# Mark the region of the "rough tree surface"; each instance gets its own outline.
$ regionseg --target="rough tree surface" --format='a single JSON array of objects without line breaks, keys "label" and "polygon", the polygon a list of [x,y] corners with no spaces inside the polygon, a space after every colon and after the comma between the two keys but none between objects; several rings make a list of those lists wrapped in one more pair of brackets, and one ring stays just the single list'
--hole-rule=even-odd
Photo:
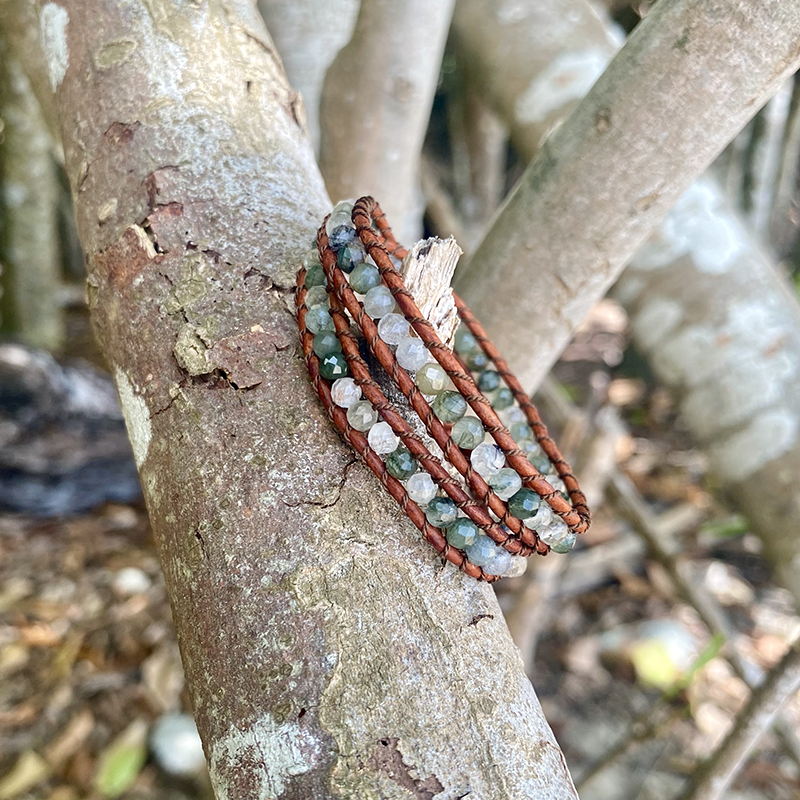
[{"label": "rough tree surface", "polygon": [[188,681],[219,798],[457,798],[576,798],[572,783],[490,590],[442,564],[334,433],[318,405],[300,359],[291,291],[295,269],[329,203],[297,112],[296,97],[286,84],[272,44],[250,2],[170,0],[67,0],[42,4],[41,21],[51,80],[56,88],[67,167],[89,270],[89,299],[95,327],[118,386],[167,580]]}]

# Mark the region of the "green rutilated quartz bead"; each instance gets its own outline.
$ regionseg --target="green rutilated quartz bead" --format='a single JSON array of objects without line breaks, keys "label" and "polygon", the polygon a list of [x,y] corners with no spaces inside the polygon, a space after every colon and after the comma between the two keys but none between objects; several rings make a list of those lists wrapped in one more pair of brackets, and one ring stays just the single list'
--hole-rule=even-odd
[{"label": "green rutilated quartz bead", "polygon": [[489,360],[485,353],[479,351],[472,351],[465,356],[465,362],[469,369],[473,371],[479,371],[484,369],[488,365]]},{"label": "green rutilated quartz bead", "polygon": [[451,437],[456,444],[460,447],[471,450],[483,441],[485,435],[482,423],[475,416],[465,416],[454,423],[451,432]]},{"label": "green rutilated quartz bead", "polygon": [[491,404],[496,411],[505,410],[514,404],[514,396],[510,389],[503,387],[497,390],[492,399]]},{"label": "green rutilated quartz bead", "polygon": [[325,272],[320,264],[315,264],[310,267],[306,273],[304,286],[309,289],[315,286],[325,286],[326,282]]},{"label": "green rutilated quartz bead", "polygon": [[315,335],[313,341],[313,350],[316,355],[321,358],[330,354],[341,352],[341,344],[335,333],[328,331],[324,331]]},{"label": "green rutilated quartz bead", "polygon": [[528,460],[540,473],[545,474],[551,469],[551,461],[542,453],[537,453],[539,454],[528,455]]},{"label": "green rutilated quartz bead", "polygon": [[440,528],[446,527],[457,519],[457,508],[454,502],[450,498],[442,497],[435,497],[427,505],[425,511],[426,517],[429,523],[434,526]]},{"label": "green rutilated quartz bead", "polygon": [[533,432],[530,426],[525,422],[515,422],[510,427],[510,433],[514,440],[518,442],[524,440],[528,440],[533,438]]},{"label": "green rutilated quartz bead", "polygon": [[448,525],[446,529],[446,540],[450,545],[459,549],[463,549],[473,544],[479,532],[477,526],[469,518],[461,517]]},{"label": "green rutilated quartz bead", "polygon": [[432,407],[434,412],[441,422],[447,424],[454,423],[463,417],[467,409],[467,403],[463,396],[459,393],[454,391],[444,391],[436,397]]},{"label": "green rutilated quartz bead", "polygon": [[306,328],[313,333],[316,334],[326,331],[334,331],[334,324],[328,309],[323,306],[315,306],[306,313],[305,322]]},{"label": "green rutilated quartz bead", "polygon": [[342,246],[337,253],[337,263],[340,269],[346,273],[351,273],[355,267],[363,262],[366,254],[364,249],[360,242],[354,241]]},{"label": "green rutilated quartz bead", "polygon": [[439,364],[430,362],[423,365],[417,372],[415,376],[415,380],[418,387],[421,392],[426,395],[437,395],[443,391],[447,381],[447,375],[445,371]]},{"label": "green rutilated quartz bead", "polygon": [[541,503],[541,497],[534,491],[527,488],[522,488],[511,497],[508,502],[508,509],[511,514],[519,519],[525,519],[531,517],[539,507]]},{"label": "green rutilated quartz bead", "polygon": [[483,392],[491,392],[499,388],[500,382],[500,375],[494,370],[487,369],[480,374],[477,381],[478,388]]},{"label": "green rutilated quartz bead", "polygon": [[343,354],[339,352],[333,352],[328,354],[320,359],[319,367],[320,375],[327,380],[334,380],[347,376],[349,372],[347,363]]},{"label": "green rutilated quartz bead", "polygon": [[455,337],[455,350],[461,354],[464,355],[478,348],[478,342],[466,325],[462,323],[456,332]]},{"label": "green rutilated quartz bead", "polygon": [[321,285],[319,286],[315,286],[309,289],[306,294],[305,305],[310,309],[318,305],[321,305],[327,309],[330,307],[330,299],[325,286]]},{"label": "green rutilated quartz bead", "polygon": [[405,480],[418,471],[418,465],[416,460],[406,448],[402,446],[398,446],[396,450],[389,454],[385,461],[388,473],[399,480]]},{"label": "green rutilated quartz bead", "polygon": [[304,254],[302,261],[303,266],[304,266],[308,272],[316,266],[321,267],[318,250],[316,246],[316,239],[312,248]]},{"label": "green rutilated quartz bead", "polygon": [[353,270],[350,276],[350,287],[356,292],[360,294],[365,294],[372,288],[380,284],[380,273],[376,267],[367,263],[359,263]]}]

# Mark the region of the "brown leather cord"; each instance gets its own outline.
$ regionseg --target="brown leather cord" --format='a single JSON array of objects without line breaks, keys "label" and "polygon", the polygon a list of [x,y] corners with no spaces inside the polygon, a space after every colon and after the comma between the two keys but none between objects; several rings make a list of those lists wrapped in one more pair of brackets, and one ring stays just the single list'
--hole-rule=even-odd
[{"label": "brown leather cord", "polygon": [[[327,217],[317,234],[317,246],[326,279],[335,331],[352,376],[364,395],[433,480],[478,527],[496,543],[515,555],[546,554],[551,549],[518,519],[509,513],[507,506],[472,467],[469,456],[451,440],[448,427],[440,422],[410,375],[397,362],[390,347],[380,339],[375,321],[367,314],[339,267],[326,232]],[[536,491],[575,533],[582,533],[589,525],[589,513],[583,493],[528,397],[463,301],[454,295],[458,313],[517,400],[541,447],[564,482],[572,503],[566,501],[527,460],[457,355],[450,351],[439,339],[433,326],[423,317],[390,257],[401,258],[408,252],[397,243],[376,200],[366,196],[355,203],[352,216],[359,239],[376,264],[384,284],[389,288],[403,314],[506,456],[507,464],[520,474],[523,485]],[[301,340],[312,382],[332,422],[372,470],[424,536],[440,554],[474,578],[489,581],[498,580],[470,562],[464,553],[448,544],[442,531],[428,523],[423,510],[410,499],[403,484],[389,474],[381,457],[370,448],[367,437],[349,426],[345,410],[333,404],[328,383],[319,373],[319,360],[313,351],[313,336],[305,327],[306,306],[305,269],[298,271],[296,299]],[[405,398],[449,463],[459,471],[476,499],[472,498],[433,453],[385,395],[359,352],[357,337],[351,329],[348,312],[365,339],[373,355]],[[501,520],[497,524],[489,514],[490,510]]]}]

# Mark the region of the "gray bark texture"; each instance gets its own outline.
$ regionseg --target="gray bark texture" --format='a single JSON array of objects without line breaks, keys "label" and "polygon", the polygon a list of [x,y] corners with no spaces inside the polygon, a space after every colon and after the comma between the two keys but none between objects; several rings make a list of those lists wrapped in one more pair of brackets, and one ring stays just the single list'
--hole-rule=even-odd
[{"label": "gray bark texture", "polygon": [[325,79],[320,112],[321,133],[320,166],[333,201],[370,194],[376,197],[389,218],[400,241],[406,244],[420,235],[422,208],[419,180],[420,153],[439,75],[442,56],[455,0],[362,0],[352,39],[334,60]]},{"label": "gray bark texture", "polygon": [[0,137],[0,194],[2,230],[0,234],[0,262],[3,294],[0,303],[3,331],[34,347],[57,351],[63,346],[64,320],[59,298],[61,280],[57,225],[57,206],[60,190],[53,158],[53,142],[44,116],[21,64],[12,51],[8,37],[0,34],[0,117],[3,127]]},{"label": "gray bark texture", "polygon": [[319,108],[323,82],[328,68],[342,47],[350,40],[359,7],[359,0],[258,0],[258,6],[280,55],[290,84],[302,95],[309,134],[316,147],[320,145]]},{"label": "gray bark texture", "polygon": [[272,42],[249,0],[118,0],[61,0],[42,4],[41,13],[51,80],[57,89],[66,162],[89,272],[88,295],[96,332],[116,379],[169,591],[186,673],[218,798],[241,800],[273,798],[576,798],[571,779],[508,633],[492,589],[444,566],[336,435],[317,402],[300,357],[292,295],[295,271],[329,203]]},{"label": "gray bark texture", "polygon": [[[655,5],[574,112],[543,144],[470,261],[456,273],[456,287],[478,316],[525,386],[532,389],[541,381],[592,304],[604,294],[630,258],[688,186],[800,63],[800,6],[776,0],[743,0],[734,4],[723,0],[679,0]],[[492,26],[514,25],[507,15],[515,4],[468,0],[469,6],[482,4],[486,22],[472,34],[487,39]],[[541,97],[553,88],[548,77],[544,87],[528,86],[529,117],[541,112]]]}]

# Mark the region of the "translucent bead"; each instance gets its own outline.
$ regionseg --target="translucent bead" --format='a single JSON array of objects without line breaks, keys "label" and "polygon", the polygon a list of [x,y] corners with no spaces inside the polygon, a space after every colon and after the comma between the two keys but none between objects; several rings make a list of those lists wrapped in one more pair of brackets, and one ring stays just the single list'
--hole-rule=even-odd
[{"label": "translucent bead", "polygon": [[464,550],[470,562],[482,568],[489,574],[502,575],[512,566],[511,556],[509,552],[498,546],[488,537],[482,534],[477,536],[475,542]]},{"label": "translucent bead", "polygon": [[417,472],[406,481],[406,490],[411,500],[423,507],[433,500],[437,493],[437,487],[430,475],[425,472]]},{"label": "translucent bead", "polygon": [[515,422],[510,427],[511,436],[517,441],[529,439],[533,438],[533,431],[527,422]]},{"label": "translucent bead", "polygon": [[505,465],[505,456],[501,449],[494,444],[489,442],[479,444],[473,449],[470,456],[470,460],[473,468],[481,475],[486,478],[499,472]]},{"label": "translucent bead", "polygon": [[514,396],[510,389],[506,387],[501,387],[492,398],[491,404],[496,411],[502,411],[512,406],[514,402]]},{"label": "translucent bead", "polygon": [[318,286],[324,286],[326,283],[326,278],[322,265],[316,264],[307,269],[304,285],[308,289]]},{"label": "translucent bead", "polygon": [[454,423],[451,432],[451,437],[458,446],[467,449],[472,449],[484,441],[484,431],[482,423],[475,416],[465,416]]},{"label": "translucent bead", "polygon": [[333,210],[326,223],[326,232],[330,239],[339,228],[348,228],[352,230],[352,239],[355,235],[355,225],[352,220],[352,205],[345,203],[339,203]]},{"label": "translucent bead", "polygon": [[402,446],[398,446],[396,450],[390,454],[386,460],[386,468],[390,475],[400,480],[406,480],[419,470],[417,462],[408,449]]},{"label": "translucent bead", "polygon": [[377,412],[368,401],[358,401],[349,407],[347,411],[347,420],[350,426],[359,431],[363,432],[367,431],[374,426],[378,419]]},{"label": "translucent bead", "polygon": [[417,338],[408,337],[400,341],[397,348],[396,355],[397,360],[401,367],[410,371],[415,371],[421,368],[428,360],[429,355],[427,348],[422,340]]},{"label": "translucent bead", "polygon": [[460,517],[446,527],[446,540],[452,546],[462,550],[473,544],[480,531],[474,523],[469,518]]},{"label": "translucent bead", "polygon": [[527,488],[522,488],[508,500],[508,509],[511,514],[516,517],[524,520],[532,516],[537,510],[541,503],[541,497],[534,491]]},{"label": "translucent bead", "polygon": [[506,571],[501,574],[505,577],[518,577],[524,574],[528,567],[529,559],[521,556],[511,556],[511,566]]},{"label": "translucent bead", "polygon": [[443,391],[447,381],[447,375],[444,369],[438,363],[425,363],[417,372],[415,378],[416,383],[421,392],[426,395],[437,395]]},{"label": "translucent bead", "polygon": [[540,451],[539,453],[527,456],[529,461],[540,473],[545,474],[549,471],[552,465],[548,458]]},{"label": "translucent bead", "polygon": [[477,382],[478,388],[483,392],[491,392],[499,388],[500,382],[500,375],[494,370],[488,369],[480,373]]},{"label": "translucent bead", "polygon": [[306,328],[310,331],[315,334],[325,331],[334,331],[334,323],[328,309],[322,306],[315,306],[306,313],[305,322]]},{"label": "translucent bead", "polygon": [[547,475],[547,479],[551,486],[557,491],[562,493],[566,493],[566,488],[564,482],[559,476]]},{"label": "translucent bead", "polygon": [[539,532],[552,524],[555,518],[553,512],[549,505],[545,502],[541,502],[540,506],[535,513],[524,519],[525,525],[530,528]]},{"label": "translucent bead", "polygon": [[337,253],[337,264],[342,271],[349,274],[355,269],[355,267],[363,262],[366,256],[365,250],[359,241],[355,240],[345,244],[340,247]]},{"label": "translucent bead", "polygon": [[338,406],[344,408],[348,408],[361,399],[362,393],[361,387],[357,385],[352,378],[340,378],[334,382],[331,388],[331,394],[333,402]]},{"label": "translucent bead", "polygon": [[523,439],[522,441],[518,441],[518,446],[522,449],[525,454],[526,458],[530,459],[537,456],[543,456],[543,452],[538,443],[533,439]]},{"label": "translucent bead", "polygon": [[332,215],[336,215],[340,214],[346,217],[351,220],[354,206],[353,202],[349,200],[339,200],[333,208]]},{"label": "translucent bead", "polygon": [[377,453],[381,455],[391,453],[398,447],[399,441],[397,436],[386,421],[376,422],[369,431],[368,440],[370,447]]},{"label": "translucent bead", "polygon": [[556,517],[551,524],[538,532],[542,541],[549,545],[554,552],[559,553],[564,553],[568,552],[573,548],[576,541],[576,536],[574,532],[570,531],[566,523],[561,519]]},{"label": "translucent bead", "polygon": [[349,372],[347,363],[343,354],[339,352],[332,352],[320,359],[319,367],[320,375],[327,380],[334,380],[347,376]]},{"label": "translucent bead", "polygon": [[302,264],[308,272],[316,267],[322,268],[317,247],[315,246],[305,253],[302,260]]},{"label": "translucent bead", "polygon": [[380,318],[391,312],[394,307],[394,299],[389,289],[382,285],[371,288],[366,294],[363,301],[364,309],[368,315],[374,319]]},{"label": "translucent bead", "polygon": [[501,416],[504,423],[508,426],[510,426],[515,423],[528,421],[522,409],[516,406],[512,406],[505,410]]},{"label": "translucent bead", "polygon": [[435,527],[442,528],[456,521],[458,513],[458,510],[455,504],[450,498],[444,497],[434,497],[428,504],[425,511],[427,520]]},{"label": "translucent bead", "polygon": [[409,325],[404,316],[396,313],[389,313],[381,318],[378,324],[378,332],[380,337],[386,344],[393,345],[397,345],[409,335]]},{"label": "translucent bead", "polygon": [[354,269],[350,275],[350,287],[356,292],[360,294],[365,294],[374,287],[380,285],[380,274],[377,268],[371,264],[367,263],[360,263]]},{"label": "translucent bead", "polygon": [[436,398],[432,407],[434,412],[441,422],[448,424],[453,423],[460,419],[465,415],[467,408],[467,402],[461,394],[455,391],[442,391]]},{"label": "translucent bead", "polygon": [[312,345],[314,353],[320,358],[329,354],[342,351],[341,344],[336,334],[330,331],[324,331],[314,336]]},{"label": "translucent bead", "polygon": [[490,475],[487,482],[501,500],[507,500],[515,494],[521,487],[521,479],[516,471],[508,467],[504,467],[494,474]]},{"label": "translucent bead", "polygon": [[465,354],[478,348],[478,344],[477,340],[465,324],[462,323],[457,330],[455,336],[455,350],[461,354]]},{"label": "translucent bead", "polygon": [[321,305],[328,309],[330,303],[327,291],[324,285],[320,285],[313,287],[307,291],[305,300],[306,306],[310,309],[316,306]]},{"label": "translucent bead", "polygon": [[465,362],[470,370],[475,371],[483,370],[488,364],[489,360],[485,353],[481,351],[474,351],[466,355]]}]

